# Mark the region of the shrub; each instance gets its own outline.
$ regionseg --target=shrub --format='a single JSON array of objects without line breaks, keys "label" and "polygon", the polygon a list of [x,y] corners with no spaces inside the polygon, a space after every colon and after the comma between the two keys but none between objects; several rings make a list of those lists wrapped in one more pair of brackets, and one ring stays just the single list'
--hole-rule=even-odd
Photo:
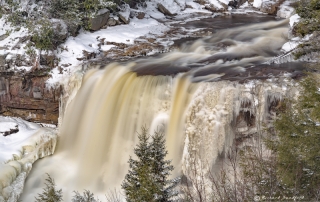
[{"label": "shrub", "polygon": [[41,194],[38,194],[38,197],[36,197],[36,202],[58,202],[63,201],[62,196],[62,191],[61,189],[59,190],[56,189],[56,186],[54,181],[48,173],[45,185],[46,186]]}]

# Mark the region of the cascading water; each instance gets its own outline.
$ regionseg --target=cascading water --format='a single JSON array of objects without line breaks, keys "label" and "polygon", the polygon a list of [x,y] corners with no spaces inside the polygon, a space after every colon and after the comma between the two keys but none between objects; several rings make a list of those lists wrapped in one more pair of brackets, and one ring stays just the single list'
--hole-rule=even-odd
[{"label": "cascading water", "polygon": [[[83,78],[82,85],[74,99],[62,104],[66,109],[60,129],[60,137],[56,152],[52,157],[44,159],[36,163],[26,183],[22,201],[32,201],[37,193],[41,192],[44,183],[45,173],[49,173],[55,180],[57,185],[64,190],[65,201],[69,201],[72,196],[72,191],[87,189],[102,195],[101,199],[108,189],[118,188],[121,183],[128,168],[127,162],[137,141],[137,134],[143,126],[149,128],[150,133],[159,128],[163,129],[166,135],[169,154],[168,159],[172,159],[175,169],[174,176],[179,175],[186,170],[191,159],[195,154],[199,154],[201,162],[211,166],[215,164],[217,158],[233,144],[234,134],[240,131],[244,133],[249,130],[247,125],[236,126],[237,118],[241,114],[247,114],[258,123],[267,121],[270,115],[269,110],[272,101],[280,99],[289,92],[290,82],[284,82],[280,79],[273,79],[265,81],[240,82],[232,80],[261,79],[271,78],[268,72],[259,71],[263,62],[278,54],[281,47],[286,40],[287,21],[279,21],[258,24],[221,31],[208,38],[198,40],[189,46],[185,46],[180,50],[157,57],[137,60],[127,64],[111,64],[101,70],[89,70]],[[290,68],[282,68],[279,72],[297,70]],[[257,126],[250,128],[251,132],[257,131]]]}]

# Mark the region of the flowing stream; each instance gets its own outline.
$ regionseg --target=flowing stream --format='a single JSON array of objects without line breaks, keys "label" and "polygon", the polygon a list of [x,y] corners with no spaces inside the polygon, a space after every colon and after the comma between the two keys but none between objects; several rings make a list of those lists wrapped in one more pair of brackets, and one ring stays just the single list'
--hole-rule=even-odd
[{"label": "flowing stream", "polygon": [[[225,18],[226,26],[223,26],[223,18],[209,18],[201,21],[189,22],[180,26],[205,26],[212,29],[216,22],[222,24],[220,30],[214,28],[212,36],[190,41],[180,41],[179,49],[169,53],[122,63],[112,63],[101,69],[90,69],[82,79],[78,78],[72,81],[81,87],[73,100],[62,103],[66,110],[61,116],[60,138],[54,156],[37,161],[27,179],[21,201],[33,201],[37,193],[41,193],[47,173],[53,177],[58,187],[63,189],[65,201],[71,201],[74,189],[81,192],[86,189],[96,193],[102,201],[108,190],[119,189],[122,181],[128,170],[128,157],[133,155],[133,149],[137,142],[137,134],[143,127],[147,127],[152,135],[153,130],[160,130],[165,133],[169,152],[168,159],[171,159],[175,169],[173,176],[177,176],[187,172],[191,159],[197,155],[200,163],[208,165],[208,169],[214,166],[234,142],[234,134],[239,133],[254,133],[259,129],[257,123],[266,122],[272,115],[269,108],[290,92],[290,83],[288,78],[275,78],[285,72],[293,77],[301,72],[300,65],[288,63],[283,65],[272,65],[265,63],[280,52],[281,47],[287,40],[288,20],[273,20],[265,22],[269,17],[257,22],[259,15],[254,15],[243,20],[240,15],[238,27],[229,28],[227,22],[231,18]],[[238,120],[241,116],[247,117],[245,124]],[[75,91],[72,86],[69,91]]]}]

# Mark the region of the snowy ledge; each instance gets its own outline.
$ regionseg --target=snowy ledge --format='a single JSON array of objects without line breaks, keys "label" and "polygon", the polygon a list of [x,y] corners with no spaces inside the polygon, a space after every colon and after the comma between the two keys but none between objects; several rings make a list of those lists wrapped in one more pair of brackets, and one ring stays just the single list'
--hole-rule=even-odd
[{"label": "snowy ledge", "polygon": [[25,180],[31,170],[33,163],[39,159],[53,154],[54,152],[57,141],[57,134],[55,130],[51,128],[41,128],[41,126],[37,124],[28,122],[18,118],[4,117],[0,115],[0,121],[1,131],[9,131],[14,128],[19,130],[12,134],[5,136],[0,134],[0,202],[4,201],[13,202],[18,200],[23,190]]}]

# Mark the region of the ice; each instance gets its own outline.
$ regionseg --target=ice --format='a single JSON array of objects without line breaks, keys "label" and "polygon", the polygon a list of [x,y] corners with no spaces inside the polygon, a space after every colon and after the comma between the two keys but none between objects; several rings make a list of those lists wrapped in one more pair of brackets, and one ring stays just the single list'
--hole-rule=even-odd
[{"label": "ice", "polygon": [[7,130],[18,128],[18,132],[5,136],[0,133],[0,201],[2,199],[8,201],[13,202],[18,200],[23,190],[24,182],[31,169],[33,163],[38,159],[54,153],[57,137],[55,130],[48,128],[41,128],[40,125],[28,122],[18,118],[6,117],[0,116],[0,131],[9,131]]}]

